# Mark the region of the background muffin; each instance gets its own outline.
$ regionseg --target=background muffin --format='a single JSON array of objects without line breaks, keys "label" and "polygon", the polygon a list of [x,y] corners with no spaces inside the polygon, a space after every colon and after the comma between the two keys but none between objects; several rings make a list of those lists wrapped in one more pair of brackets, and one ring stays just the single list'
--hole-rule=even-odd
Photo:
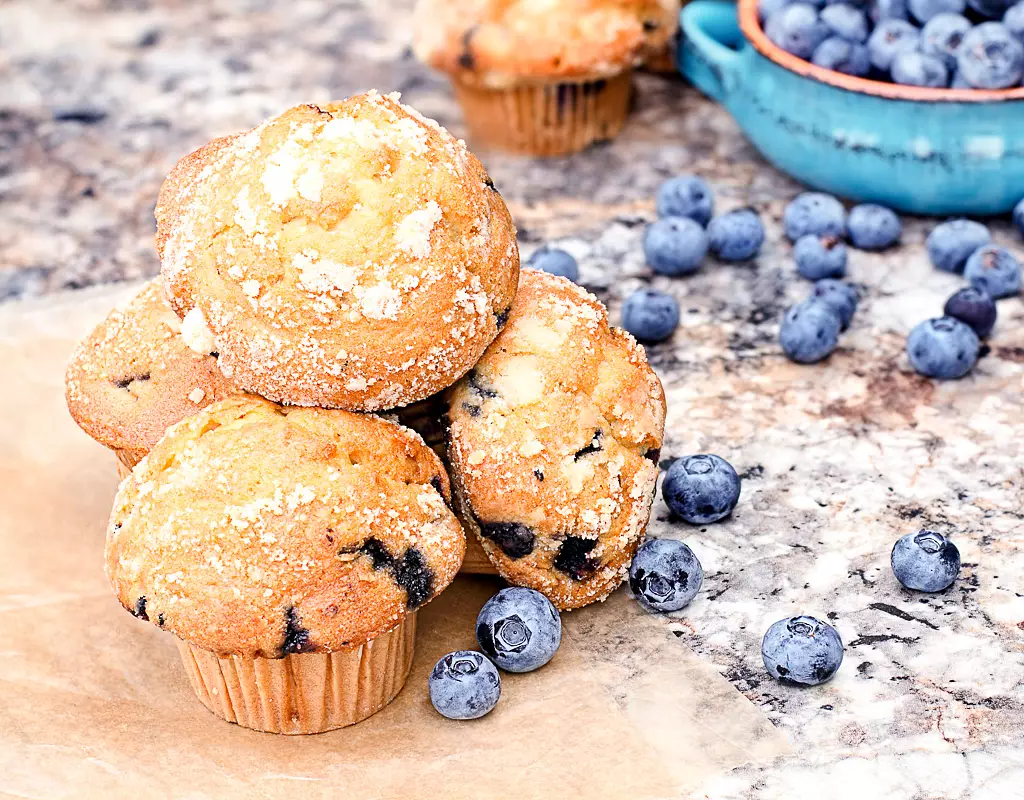
[{"label": "background muffin", "polygon": [[156,210],[163,250],[162,269],[174,308],[197,332],[207,328],[221,355],[220,365],[237,386],[283,403],[376,411],[412,403],[447,387],[472,366],[500,328],[514,295],[519,263],[513,225],[504,203],[478,161],[441,127],[389,97],[372,92],[327,107],[298,106],[173,171]]},{"label": "background muffin", "polygon": [[456,491],[467,524],[477,529],[488,557],[507,581],[543,592],[560,609],[574,608],[606,597],[621,581],[648,522],[664,429],[665,403],[662,385],[647,363],[643,350],[625,331],[609,327],[605,309],[595,298],[565,279],[532,270],[523,270],[518,294],[506,328],[470,374],[450,390],[449,454]]}]

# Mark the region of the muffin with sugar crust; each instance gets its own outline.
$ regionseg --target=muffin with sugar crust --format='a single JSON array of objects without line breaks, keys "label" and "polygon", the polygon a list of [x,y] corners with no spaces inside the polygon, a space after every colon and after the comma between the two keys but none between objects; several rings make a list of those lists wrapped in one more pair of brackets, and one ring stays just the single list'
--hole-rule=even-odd
[{"label": "muffin with sugar crust", "polygon": [[626,331],[608,325],[606,310],[597,299],[566,279],[524,268],[508,324],[474,369],[450,390],[448,451],[458,508],[464,524],[477,533],[490,561],[508,582],[542,592],[560,609],[576,608],[604,598],[621,583],[648,523],[655,487],[666,412],[664,392],[642,349]]},{"label": "muffin with sugar crust", "polygon": [[186,671],[200,700],[216,714],[247,727],[283,733],[311,733],[352,724],[379,710],[400,691],[411,663],[417,609],[441,592],[454,578],[463,557],[466,537],[451,510],[449,482],[440,460],[413,432],[380,418],[343,411],[284,407],[252,397],[224,400],[171,428],[120,487],[110,518],[106,547],[106,572],[119,601],[132,614],[176,635]]},{"label": "muffin with sugar crust", "polygon": [[471,367],[500,330],[515,294],[519,263],[515,231],[504,202],[477,159],[441,127],[398,102],[398,96],[369,92],[329,106],[298,106],[248,132],[210,145],[173,170],[159,196],[157,241],[170,300],[190,334],[214,341],[222,370],[240,388],[283,403],[367,411],[408,405],[449,386]]},{"label": "muffin with sugar crust", "polygon": [[666,49],[678,28],[679,0],[561,0],[552,3],[535,0],[418,0],[414,16],[414,50],[421,61],[449,75],[475,142],[507,151],[544,156],[575,152],[594,142],[613,138],[620,130],[628,113],[633,69]]}]

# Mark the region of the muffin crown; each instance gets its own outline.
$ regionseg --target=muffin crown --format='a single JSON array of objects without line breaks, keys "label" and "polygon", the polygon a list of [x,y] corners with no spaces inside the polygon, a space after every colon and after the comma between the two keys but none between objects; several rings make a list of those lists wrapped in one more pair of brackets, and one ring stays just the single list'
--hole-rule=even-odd
[{"label": "muffin crown", "polygon": [[214,142],[181,161],[162,188],[157,209],[159,251],[172,305],[181,317],[191,314],[196,330],[207,328],[221,355],[221,367],[240,387],[281,402],[374,411],[414,402],[446,387],[467,371],[498,332],[499,322],[514,296],[519,264],[514,230],[506,206],[478,161],[441,127],[398,102],[398,96],[370,92],[330,106],[298,106],[245,134]]},{"label": "muffin crown", "polygon": [[410,612],[430,600],[452,581],[461,563],[466,539],[450,508],[448,479],[439,458],[411,431],[376,417],[345,412],[280,407],[260,399],[238,398],[223,401],[172,428],[120,487],[107,531],[106,571],[121,604],[138,617],[146,619],[201,648],[224,654],[275,657],[301,652],[342,650],[355,647],[395,627]]},{"label": "muffin crown", "polygon": [[607,77],[644,62],[648,57],[663,50],[678,28],[679,0],[563,0],[557,2],[530,0],[419,0],[414,14],[415,52],[422,61],[467,83],[499,88],[523,83],[548,82],[562,78],[573,80]]}]

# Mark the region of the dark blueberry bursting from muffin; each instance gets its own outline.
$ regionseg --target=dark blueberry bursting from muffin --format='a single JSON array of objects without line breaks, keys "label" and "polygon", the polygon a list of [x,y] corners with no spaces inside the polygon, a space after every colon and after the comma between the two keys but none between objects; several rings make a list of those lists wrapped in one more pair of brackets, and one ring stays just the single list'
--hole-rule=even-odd
[{"label": "dark blueberry bursting from muffin", "polygon": [[590,443],[576,452],[573,460],[578,462],[581,458],[593,453],[598,452],[602,449],[601,440],[603,433],[601,429],[597,429],[594,434]]},{"label": "dark blueberry bursting from muffin", "polygon": [[359,549],[359,551],[370,558],[374,570],[386,569],[390,569],[393,564],[394,558],[382,543],[375,538],[370,537]]},{"label": "dark blueberry bursting from muffin", "polygon": [[554,567],[576,581],[582,581],[589,577],[597,568],[598,564],[597,560],[589,556],[590,551],[596,546],[597,540],[569,535],[561,545],[553,563]]},{"label": "dark blueberry bursting from muffin", "polygon": [[161,614],[158,614],[157,622],[158,626],[163,627],[165,623],[165,616],[163,613],[159,613]]},{"label": "dark blueberry bursting from muffin", "polygon": [[123,389],[127,389],[132,383],[149,381],[151,377],[150,373],[144,373],[136,375],[130,375],[123,378],[111,381],[111,382],[116,388]]},{"label": "dark blueberry bursting from muffin", "polygon": [[452,508],[449,499],[443,489],[443,484],[440,476],[435,475],[430,480],[430,484],[442,499],[447,507]]},{"label": "dark blueberry bursting from muffin", "polygon": [[545,477],[543,470],[537,468],[533,470],[534,477],[539,481],[543,482]]},{"label": "dark blueberry bursting from muffin", "polygon": [[483,537],[495,542],[508,557],[515,559],[525,557],[534,551],[536,537],[534,531],[528,527],[519,523],[500,522],[502,523],[480,523],[481,533]]},{"label": "dark blueberry bursting from muffin", "polygon": [[652,462],[656,465],[659,463],[661,448],[650,448],[644,452],[644,457]]},{"label": "dark blueberry bursting from muffin", "polygon": [[482,378],[476,370],[470,370],[468,377],[469,385],[473,392],[479,396],[487,398],[494,398],[498,397],[498,393],[494,389],[486,387],[482,382]]},{"label": "dark blueberry bursting from muffin", "polygon": [[511,306],[496,314],[496,325],[499,330],[503,329],[507,323],[511,310]]},{"label": "dark blueberry bursting from muffin", "polygon": [[486,187],[494,191],[499,193],[493,180],[490,176],[487,176],[484,182]]},{"label": "dark blueberry bursting from muffin", "polygon": [[397,584],[405,589],[408,595],[407,604],[409,609],[416,609],[432,596],[433,574],[419,550],[414,547],[410,547],[400,560],[395,561],[393,565],[393,571]]},{"label": "dark blueberry bursting from muffin", "polygon": [[477,30],[478,26],[474,25],[464,32],[462,38],[462,51],[458,58],[458,65],[465,69],[472,70],[475,66],[475,59],[471,50],[471,41]]},{"label": "dark blueberry bursting from muffin", "polygon": [[309,633],[301,624],[296,610],[293,606],[287,608],[285,612],[285,635],[282,650],[285,655],[312,651],[315,648],[311,645]]},{"label": "dark blueberry bursting from muffin", "polygon": [[471,404],[472,403],[464,402],[462,404],[463,409],[471,416],[475,418],[481,416],[481,410],[480,406]]},{"label": "dark blueberry bursting from muffin", "polygon": [[145,595],[138,598],[131,613],[138,618],[149,622],[146,606],[147,606],[147,599]]}]

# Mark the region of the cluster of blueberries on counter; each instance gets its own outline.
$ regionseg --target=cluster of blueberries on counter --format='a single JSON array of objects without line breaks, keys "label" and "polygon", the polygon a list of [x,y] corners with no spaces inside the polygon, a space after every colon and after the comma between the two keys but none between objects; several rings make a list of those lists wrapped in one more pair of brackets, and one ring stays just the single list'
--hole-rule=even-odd
[{"label": "cluster of blueberries on counter", "polygon": [[1020,85],[1024,75],[1024,2],[995,0],[759,0],[759,14],[767,37],[780,48],[815,65],[845,74],[906,85],[937,88],[1004,89]]},{"label": "cluster of blueberries on counter", "polygon": [[[557,610],[542,594],[529,588],[513,587],[500,590],[482,608],[475,626],[480,651],[455,651],[439,659],[428,679],[430,696],[435,709],[445,717],[462,720],[480,718],[493,709],[502,695],[499,669],[511,672],[530,672],[543,666],[555,655],[561,640],[561,621]],[[844,650],[838,632],[829,624],[810,616],[797,616],[775,622],[763,636],[761,651],[766,670],[776,679],[793,686],[813,686],[829,680],[841,666]],[[718,455],[702,454],[674,460],[665,475],[661,494],[672,513],[686,524],[707,525],[729,517],[740,499],[741,479],[732,466]],[[651,538],[642,543],[629,567],[629,586],[637,601],[651,613],[679,612],[695,598],[703,582],[703,569],[695,554],[683,541]],[[960,569],[960,553],[954,544],[939,533],[925,530],[899,538],[891,552],[891,564],[895,576],[908,590],[939,592],[952,585]]]}]

